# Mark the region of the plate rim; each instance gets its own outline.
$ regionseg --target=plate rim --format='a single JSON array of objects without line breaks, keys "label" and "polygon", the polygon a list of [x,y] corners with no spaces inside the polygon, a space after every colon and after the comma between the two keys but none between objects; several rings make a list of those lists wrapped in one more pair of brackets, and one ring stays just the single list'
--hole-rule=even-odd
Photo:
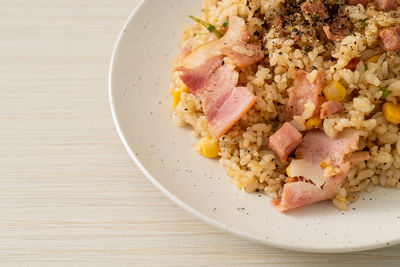
[{"label": "plate rim", "polygon": [[[117,131],[118,135],[131,158],[146,177],[155,187],[176,204],[192,215],[206,223],[226,232],[247,240],[255,242],[259,244],[287,250],[294,251],[312,253],[317,253],[321,254],[326,253],[330,254],[358,252],[390,247],[384,242],[366,245],[360,245],[352,247],[336,247],[331,249],[306,246],[301,247],[293,245],[280,243],[269,240],[259,239],[251,235],[231,227],[216,220],[202,213],[180,199],[159,183],[157,179],[148,171],[140,161],[133,150],[128,143],[124,133],[119,123],[113,99],[113,77],[116,54],[118,53],[121,41],[125,33],[125,29],[129,26],[135,16],[147,0],[140,0],[127,19],[124,23],[114,45],[109,66],[108,77],[108,100],[114,125]],[[391,242],[391,247],[400,243],[400,239]]]}]

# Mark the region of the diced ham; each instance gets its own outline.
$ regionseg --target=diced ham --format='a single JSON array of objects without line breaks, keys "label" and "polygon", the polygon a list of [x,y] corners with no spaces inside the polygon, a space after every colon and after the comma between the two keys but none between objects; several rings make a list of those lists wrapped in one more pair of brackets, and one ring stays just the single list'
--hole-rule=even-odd
[{"label": "diced ham", "polygon": [[303,14],[304,17],[309,20],[316,21],[321,21],[326,19],[330,17],[327,10],[322,0],[308,0],[301,4],[301,10]]},{"label": "diced ham", "polygon": [[359,4],[363,5],[365,9],[370,1],[368,0],[346,0],[346,4],[350,5],[355,6]]},{"label": "diced ham", "polygon": [[[359,136],[359,132],[353,129],[346,129],[334,139],[330,139],[323,131],[317,130],[309,132],[304,138],[296,151],[296,155],[307,162],[302,168],[310,168],[314,163],[317,169],[324,160],[329,160],[333,167],[339,168],[340,172],[337,175],[330,177],[301,177],[289,180],[284,186],[281,198],[271,201],[272,205],[279,211],[282,212],[321,201],[334,198],[340,189],[342,182],[346,178],[350,168],[350,161],[344,158],[358,149]],[[314,169],[312,176],[319,175]],[[301,173],[305,174],[306,170]]]},{"label": "diced ham", "polygon": [[295,128],[289,123],[284,123],[282,127],[269,138],[269,148],[275,152],[283,163],[286,161],[290,153],[292,153],[300,143],[302,139],[302,134]]},{"label": "diced ham", "polygon": [[305,109],[304,105],[309,102],[313,103],[317,107],[311,117],[316,117],[319,113],[319,97],[321,93],[322,81],[322,72],[318,71],[316,80],[312,83],[307,79],[307,74],[303,71],[297,71],[293,72],[294,86],[288,90],[289,94],[289,100],[285,112],[285,121],[291,121],[295,115],[302,115]]},{"label": "diced ham", "polygon": [[347,65],[345,67],[346,69],[350,69],[352,71],[356,70],[356,68],[359,62],[360,62],[360,58],[355,58],[351,59]]},{"label": "diced ham", "polygon": [[192,69],[182,68],[178,69],[182,72],[181,78],[192,94],[198,97],[202,103],[203,110],[209,122],[210,131],[214,137],[218,138],[228,131],[254,104],[256,99],[253,93],[246,87],[236,87],[234,81],[235,71],[228,68],[223,62],[223,56],[217,56],[207,60],[204,64]]},{"label": "diced ham", "polygon": [[193,52],[183,59],[183,65],[187,68],[194,68],[203,63],[213,56],[226,55],[232,59],[238,67],[245,67],[253,64],[263,59],[264,55],[260,45],[253,44],[249,44],[249,35],[244,20],[238,17],[231,17],[229,20],[229,27],[227,33],[220,39],[212,41],[201,46],[194,50]]},{"label": "diced ham", "polygon": [[380,37],[382,38],[384,46],[387,51],[391,51],[400,50],[400,25],[398,26],[397,26],[386,28],[380,32]]},{"label": "diced ham", "polygon": [[328,39],[336,41],[342,41],[346,36],[350,34],[350,32],[348,28],[349,26],[349,22],[347,18],[344,14],[339,13],[337,19],[333,21],[330,25],[326,26],[323,26],[323,29]]},{"label": "diced ham", "polygon": [[396,0],[373,0],[373,3],[379,11],[386,11],[394,10],[396,7]]},{"label": "diced ham", "polygon": [[281,32],[283,28],[284,24],[283,18],[281,16],[277,16],[279,17],[274,18],[270,24],[269,23],[270,29],[271,30],[273,30],[277,32]]},{"label": "diced ham", "polygon": [[323,119],[330,115],[343,113],[344,109],[341,103],[337,101],[327,101],[321,105],[320,114],[320,118]]}]

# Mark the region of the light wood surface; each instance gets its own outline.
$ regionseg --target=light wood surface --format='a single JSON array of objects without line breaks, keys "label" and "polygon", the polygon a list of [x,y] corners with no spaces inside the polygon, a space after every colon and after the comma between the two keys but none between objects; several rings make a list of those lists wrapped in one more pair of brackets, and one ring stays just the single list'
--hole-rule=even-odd
[{"label": "light wood surface", "polygon": [[367,252],[333,255],[322,255],[292,252],[259,245],[236,237],[210,226],[195,218],[170,201],[151,184],[133,163],[124,149],[115,131],[109,109],[107,95],[107,80],[108,66],[113,45],[125,20],[139,0],[0,0],[0,259],[0,263],[6,266],[27,265],[42,266],[46,263],[55,266],[87,265],[188,266],[192,265],[207,266],[299,265],[308,266],[315,264],[319,266],[343,264],[347,266],[400,265],[400,246]]}]

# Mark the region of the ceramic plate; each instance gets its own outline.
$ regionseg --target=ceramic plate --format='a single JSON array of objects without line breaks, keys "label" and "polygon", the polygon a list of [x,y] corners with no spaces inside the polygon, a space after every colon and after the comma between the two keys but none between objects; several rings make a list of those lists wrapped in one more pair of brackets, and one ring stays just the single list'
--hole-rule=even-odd
[{"label": "ceramic plate", "polygon": [[179,205],[191,213],[209,223],[234,234],[268,245],[294,250],[313,252],[346,252],[377,248],[399,243],[400,237],[400,191],[379,188],[371,194],[366,193],[346,212],[340,212],[329,202],[319,203],[284,214],[279,213],[270,206],[268,197],[264,195],[243,193],[235,188],[217,160],[210,160],[198,155],[192,146],[195,141],[188,128],[175,127],[171,120],[172,107],[171,98],[167,93],[170,81],[170,72],[172,61],[177,53],[181,33],[187,23],[193,23],[188,19],[187,14],[198,14],[201,8],[201,0],[148,0],[142,2],[124,26],[112,57],[109,86],[111,107],[118,132],[126,148],[133,159],[154,185]]}]

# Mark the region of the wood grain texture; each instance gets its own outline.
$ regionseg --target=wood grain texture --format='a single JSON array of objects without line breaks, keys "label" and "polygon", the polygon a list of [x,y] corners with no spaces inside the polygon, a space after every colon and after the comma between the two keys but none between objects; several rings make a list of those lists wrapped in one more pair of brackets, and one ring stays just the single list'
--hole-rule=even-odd
[{"label": "wood grain texture", "polygon": [[111,52],[119,31],[138,0],[0,0],[0,228],[0,264],[34,266],[86,265],[188,266],[193,265],[206,266],[301,265],[336,266],[340,264],[352,266],[389,265],[400,265],[400,246],[367,252],[332,255],[321,255],[292,252],[263,246],[232,236],[198,220],[170,201],[149,182],[129,158],[116,134],[109,110],[107,95],[107,74]]}]

